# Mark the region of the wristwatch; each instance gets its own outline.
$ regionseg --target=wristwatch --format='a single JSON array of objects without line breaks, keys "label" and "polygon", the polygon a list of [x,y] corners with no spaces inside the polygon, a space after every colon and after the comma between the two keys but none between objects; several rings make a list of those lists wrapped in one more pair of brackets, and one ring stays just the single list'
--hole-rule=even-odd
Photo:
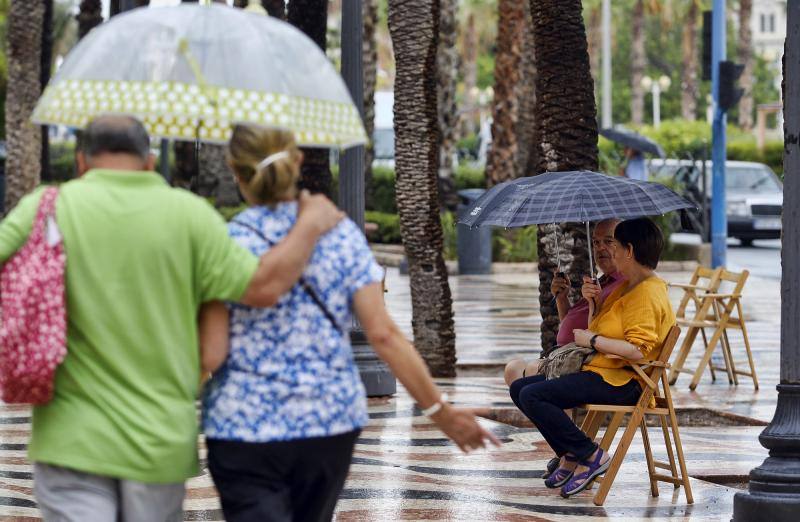
[{"label": "wristwatch", "polygon": [[595,343],[596,345],[596,340],[599,336],[599,334],[594,334],[590,339],[590,343],[589,343],[591,348],[596,349]]}]

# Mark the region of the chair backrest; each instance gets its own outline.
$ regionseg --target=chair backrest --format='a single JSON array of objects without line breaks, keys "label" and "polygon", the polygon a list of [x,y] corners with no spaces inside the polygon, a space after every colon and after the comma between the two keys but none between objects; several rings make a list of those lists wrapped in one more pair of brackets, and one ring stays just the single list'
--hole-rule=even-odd
[{"label": "chair backrest", "polygon": [[[680,335],[680,329],[677,325],[673,325],[670,329],[660,349],[658,358],[656,360],[662,363],[668,363],[675,346]],[[663,372],[665,368],[662,366],[652,366],[644,371],[656,382]]]},{"label": "chair backrest", "polygon": [[698,290],[684,289],[684,293],[676,311],[676,318],[685,318],[686,309],[690,302],[694,303],[695,308],[699,308],[701,293],[712,293],[717,292],[721,282],[721,277],[723,270],[721,267],[714,269],[702,266],[697,266],[689,283],[690,285],[700,287]]},{"label": "chair backrest", "polygon": [[734,287],[729,293],[736,294],[741,294],[744,286],[749,276],[749,270],[744,270],[741,272],[733,272],[726,270],[721,270],[720,277],[720,282],[728,282],[733,283]]}]

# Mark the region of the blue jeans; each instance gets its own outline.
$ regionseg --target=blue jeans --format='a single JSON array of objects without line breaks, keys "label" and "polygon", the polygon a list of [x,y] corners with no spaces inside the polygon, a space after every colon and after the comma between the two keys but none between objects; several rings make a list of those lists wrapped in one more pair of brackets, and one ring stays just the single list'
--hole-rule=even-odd
[{"label": "blue jeans", "polygon": [[579,429],[564,411],[586,403],[621,405],[635,405],[642,391],[639,383],[634,379],[622,386],[614,386],[607,383],[597,373],[582,371],[547,381],[543,375],[524,377],[513,382],[510,387],[510,396],[515,405],[534,423],[549,445],[559,457],[569,453],[581,460],[587,460],[598,446]]}]

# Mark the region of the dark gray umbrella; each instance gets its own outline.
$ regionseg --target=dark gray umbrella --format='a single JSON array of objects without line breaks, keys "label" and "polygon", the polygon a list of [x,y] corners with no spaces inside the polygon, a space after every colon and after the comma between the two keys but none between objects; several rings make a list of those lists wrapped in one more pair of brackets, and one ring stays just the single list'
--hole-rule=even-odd
[{"label": "dark gray umbrella", "polygon": [[600,130],[599,134],[610,140],[632,149],[657,156],[661,158],[665,157],[665,153],[662,147],[654,141],[644,136],[629,130],[625,129],[605,128]]},{"label": "dark gray umbrella", "polygon": [[[695,206],[661,183],[642,181],[588,171],[570,171],[566,172],[552,172],[502,183],[485,192],[463,215],[459,222],[470,227],[488,225],[508,228],[540,224],[571,222],[586,222],[588,236],[589,222],[612,218],[623,219],[662,214],[671,211]],[[591,243],[589,253],[592,262]]]}]

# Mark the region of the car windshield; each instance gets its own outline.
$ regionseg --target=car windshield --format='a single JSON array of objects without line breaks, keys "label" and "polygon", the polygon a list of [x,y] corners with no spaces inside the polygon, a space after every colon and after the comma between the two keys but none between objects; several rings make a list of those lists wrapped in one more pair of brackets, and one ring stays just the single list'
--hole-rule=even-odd
[{"label": "car windshield", "polygon": [[374,150],[375,158],[380,159],[394,159],[394,130],[390,128],[388,129],[376,129],[373,136],[374,140]]},{"label": "car windshield", "polygon": [[772,171],[763,167],[728,167],[726,170],[726,189],[737,192],[760,193],[770,193],[781,192],[781,186],[779,181]]}]

